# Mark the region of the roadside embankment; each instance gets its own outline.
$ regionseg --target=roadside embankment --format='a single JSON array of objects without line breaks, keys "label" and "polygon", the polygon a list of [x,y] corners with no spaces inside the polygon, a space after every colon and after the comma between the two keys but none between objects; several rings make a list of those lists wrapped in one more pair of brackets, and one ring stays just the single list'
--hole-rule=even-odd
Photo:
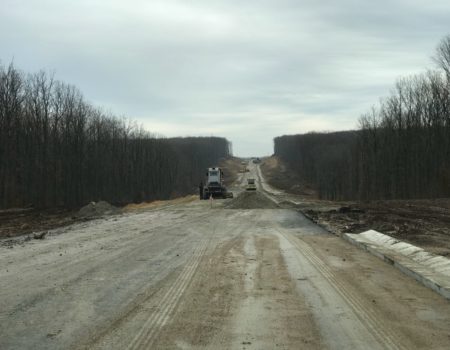
[{"label": "roadside embankment", "polygon": [[242,168],[241,164],[242,160],[241,158],[233,157],[223,158],[219,163],[218,166],[221,167],[224,172],[224,180],[225,186],[229,187],[230,186],[237,181],[239,172]]},{"label": "roadside embankment", "polygon": [[282,160],[275,156],[264,158],[260,166],[265,178],[267,179],[271,186],[285,191],[289,193],[300,195],[312,199],[317,197],[316,191],[304,181],[283,162]]},{"label": "roadside embankment", "polygon": [[[311,195],[304,195],[296,193],[296,200],[296,207],[312,220],[336,234],[341,235],[345,233],[358,233],[373,229],[399,239],[418,246],[432,253],[444,256],[450,256],[450,198],[436,199],[404,200],[380,200],[367,202],[349,201],[342,202],[320,200]],[[271,157],[264,160],[261,169],[267,182],[274,187],[283,189],[287,193],[295,194],[291,189],[295,187],[295,179],[289,176],[285,178],[283,187],[279,187],[280,183],[279,178],[283,178],[286,170],[277,158]]]}]

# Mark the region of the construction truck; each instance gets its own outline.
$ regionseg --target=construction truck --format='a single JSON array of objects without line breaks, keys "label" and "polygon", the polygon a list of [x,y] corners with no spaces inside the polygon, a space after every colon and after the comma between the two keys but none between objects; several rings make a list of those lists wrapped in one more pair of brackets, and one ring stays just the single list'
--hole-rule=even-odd
[{"label": "construction truck", "polygon": [[228,192],[224,184],[224,174],[221,168],[217,167],[213,167],[207,169],[205,183],[201,182],[199,188],[200,199],[209,199],[210,197],[217,198],[233,198],[233,192]]}]

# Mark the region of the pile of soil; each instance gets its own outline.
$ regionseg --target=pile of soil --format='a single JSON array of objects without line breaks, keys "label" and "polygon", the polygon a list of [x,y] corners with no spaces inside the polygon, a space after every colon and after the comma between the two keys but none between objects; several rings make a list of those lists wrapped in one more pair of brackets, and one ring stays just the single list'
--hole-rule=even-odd
[{"label": "pile of soil", "polygon": [[276,209],[280,207],[277,204],[259,192],[242,192],[239,196],[232,200],[226,207],[228,209]]},{"label": "pile of soil", "polygon": [[89,218],[98,217],[106,215],[111,215],[120,213],[120,209],[104,201],[99,201],[101,202],[92,202],[85,206],[80,209],[77,216],[80,218]]}]

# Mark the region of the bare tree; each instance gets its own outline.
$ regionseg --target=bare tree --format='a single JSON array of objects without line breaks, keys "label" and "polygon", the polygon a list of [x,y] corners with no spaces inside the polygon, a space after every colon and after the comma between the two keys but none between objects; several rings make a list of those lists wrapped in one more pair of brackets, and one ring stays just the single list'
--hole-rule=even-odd
[{"label": "bare tree", "polygon": [[441,42],[437,50],[436,60],[443,71],[431,71],[415,76],[399,79],[389,97],[382,100],[380,105],[361,117],[359,121],[359,131],[352,133],[343,133],[313,134],[286,136],[275,139],[275,153],[289,163],[304,178],[314,184],[323,198],[336,199],[420,198],[450,196],[450,36],[446,36]]},{"label": "bare tree", "polygon": [[439,44],[436,50],[436,54],[434,57],[435,62],[436,62],[441,69],[443,69],[447,76],[448,77],[450,77],[450,35],[444,37]]}]

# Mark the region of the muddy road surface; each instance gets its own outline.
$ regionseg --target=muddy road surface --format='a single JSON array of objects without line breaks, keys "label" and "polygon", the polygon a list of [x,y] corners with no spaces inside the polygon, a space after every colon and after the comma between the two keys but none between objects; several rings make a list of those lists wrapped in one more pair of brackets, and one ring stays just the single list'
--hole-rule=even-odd
[{"label": "muddy road surface", "polygon": [[[251,173],[241,174],[234,193],[244,192],[246,177],[256,177],[258,188],[254,196],[265,196],[263,200],[254,197],[245,202],[235,199],[207,201],[197,201],[76,224],[67,228],[65,232],[19,246],[0,248],[0,349],[450,349],[450,303],[443,298],[387,264],[321,229],[293,209],[282,209],[276,204],[265,208],[266,198],[273,199],[277,195],[267,191],[257,168],[251,165]],[[258,209],[252,209],[250,203],[257,203]]]}]

